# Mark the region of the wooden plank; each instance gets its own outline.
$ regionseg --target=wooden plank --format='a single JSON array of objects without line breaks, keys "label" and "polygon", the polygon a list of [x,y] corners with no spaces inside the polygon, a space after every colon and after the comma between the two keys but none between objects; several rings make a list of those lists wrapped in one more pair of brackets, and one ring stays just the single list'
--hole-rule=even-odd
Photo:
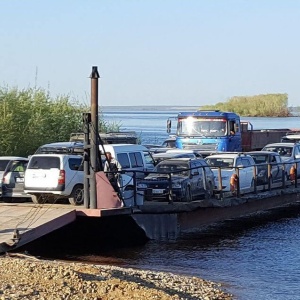
[{"label": "wooden plank", "polygon": [[[28,204],[24,205],[18,204],[6,204],[0,203],[0,253],[2,253],[14,249],[32,241],[55,230],[64,226],[76,220],[76,211],[74,207],[67,206],[46,204],[42,205]],[[13,235],[17,233],[17,237]]]}]

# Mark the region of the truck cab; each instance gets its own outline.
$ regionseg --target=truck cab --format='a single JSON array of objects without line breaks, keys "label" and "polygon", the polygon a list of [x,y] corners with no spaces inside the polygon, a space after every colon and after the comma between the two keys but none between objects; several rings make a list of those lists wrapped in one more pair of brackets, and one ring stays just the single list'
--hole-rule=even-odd
[{"label": "truck cab", "polygon": [[241,151],[241,137],[240,118],[237,114],[230,112],[224,112],[217,110],[199,110],[194,112],[183,112],[179,113],[177,118],[176,141],[176,147],[182,149],[195,149],[200,150],[204,153],[218,152],[221,151]]}]

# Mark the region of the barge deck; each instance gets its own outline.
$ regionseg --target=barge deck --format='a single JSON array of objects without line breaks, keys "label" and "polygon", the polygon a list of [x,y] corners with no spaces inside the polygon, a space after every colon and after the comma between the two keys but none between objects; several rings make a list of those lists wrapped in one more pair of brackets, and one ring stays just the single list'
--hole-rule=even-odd
[{"label": "barge deck", "polygon": [[200,230],[206,226],[229,219],[234,219],[257,213],[265,212],[275,208],[283,207],[291,205],[300,204],[300,188],[291,187],[283,189],[279,189],[245,195],[238,198],[236,197],[218,199],[206,199],[194,201],[188,203],[178,202],[145,202],[141,205],[137,206],[107,209],[86,209],[83,207],[76,207],[64,204],[47,204],[39,205],[31,203],[0,203],[0,253],[8,252],[33,241],[43,236],[67,225],[75,221],[79,221],[83,218],[104,218],[108,221],[114,222],[118,222],[120,227],[125,225],[124,218],[131,218],[138,228],[142,229],[146,238],[156,240],[175,240],[183,233],[196,230]]}]

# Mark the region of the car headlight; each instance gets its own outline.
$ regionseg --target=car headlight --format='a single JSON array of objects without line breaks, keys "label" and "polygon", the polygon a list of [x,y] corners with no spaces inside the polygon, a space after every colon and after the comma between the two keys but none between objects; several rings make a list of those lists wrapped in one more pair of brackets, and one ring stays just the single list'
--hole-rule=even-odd
[{"label": "car headlight", "polygon": [[147,188],[147,185],[143,183],[138,183],[137,186],[137,188]]},{"label": "car headlight", "polygon": [[182,184],[181,186],[181,182],[175,182],[173,183],[172,184],[172,188],[181,188]]}]

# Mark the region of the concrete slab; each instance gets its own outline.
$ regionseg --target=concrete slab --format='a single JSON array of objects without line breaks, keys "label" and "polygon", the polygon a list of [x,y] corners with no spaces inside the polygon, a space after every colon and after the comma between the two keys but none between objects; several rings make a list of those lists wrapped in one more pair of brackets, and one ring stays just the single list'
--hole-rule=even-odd
[{"label": "concrete slab", "polygon": [[18,203],[16,204],[0,203],[0,253],[3,253],[21,246],[51,232],[76,220],[76,212],[75,207],[60,205],[45,204],[41,205],[25,203],[23,204]]}]

